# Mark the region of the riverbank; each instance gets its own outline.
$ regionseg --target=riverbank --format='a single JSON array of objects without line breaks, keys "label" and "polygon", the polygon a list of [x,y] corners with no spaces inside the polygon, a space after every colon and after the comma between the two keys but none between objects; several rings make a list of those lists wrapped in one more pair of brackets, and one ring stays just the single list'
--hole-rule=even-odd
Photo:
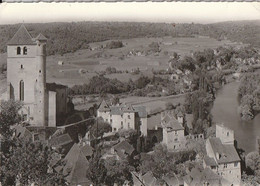
[{"label": "riverbank", "polygon": [[238,111],[238,99],[237,99],[239,83],[238,81],[234,81],[225,85],[217,91],[216,98],[213,107],[211,111],[213,118],[213,123],[223,123],[227,127],[235,131],[235,138],[238,143],[238,147],[243,149],[247,153],[255,150],[256,144],[256,139],[260,132],[260,115],[258,114],[253,120],[249,121],[243,121],[240,117]]}]

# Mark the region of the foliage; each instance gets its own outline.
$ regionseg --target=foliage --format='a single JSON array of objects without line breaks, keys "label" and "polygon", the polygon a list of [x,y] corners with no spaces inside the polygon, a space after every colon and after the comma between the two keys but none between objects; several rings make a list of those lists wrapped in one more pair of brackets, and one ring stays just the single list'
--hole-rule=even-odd
[{"label": "foliage", "polygon": [[1,177],[0,178],[3,185],[14,185],[17,181],[24,185],[28,185],[34,183],[40,185],[62,185],[65,183],[63,175],[59,173],[49,170],[51,169],[50,164],[52,158],[55,152],[49,147],[39,142],[32,142],[28,140],[18,139],[12,136],[13,130],[12,132],[11,126],[19,122],[21,118],[18,112],[22,105],[22,103],[11,100],[6,102],[1,102],[1,111],[0,116],[1,130],[1,150],[0,154],[1,162],[0,172]]},{"label": "foliage", "polygon": [[253,172],[256,176],[260,176],[260,156],[258,152],[250,152],[250,153],[246,155],[245,162],[246,160],[246,166],[253,171]]},{"label": "foliage", "polygon": [[259,87],[260,81],[260,75],[257,73],[249,73],[251,74],[247,74],[242,78],[240,83],[238,92],[240,100],[240,104],[239,108],[241,117],[243,120],[249,120],[253,119],[255,112],[253,111],[259,111],[260,105],[260,85]]},{"label": "foliage", "polygon": [[96,122],[95,121],[94,125],[91,126],[90,131],[91,134],[97,137],[102,137],[104,133],[106,133],[112,131],[111,125],[103,120],[103,118],[98,118]]},{"label": "foliage", "polygon": [[110,42],[106,44],[106,48],[110,49],[121,48],[123,47],[123,45],[122,41],[110,41]]},{"label": "foliage", "polygon": [[0,108],[1,106],[0,119],[0,135],[6,138],[10,137],[12,133],[12,132],[10,129],[11,126],[21,121],[21,118],[19,114],[18,113],[19,109],[22,107],[22,103],[17,101],[11,100],[9,101],[1,101]]},{"label": "foliage", "polygon": [[109,185],[115,185],[113,184],[123,185],[126,180],[130,181],[131,183],[132,179],[131,171],[134,171],[134,167],[133,167],[129,164],[127,160],[118,160],[111,158],[107,158],[104,163],[107,171],[106,180],[106,184]]},{"label": "foliage", "polygon": [[90,158],[89,166],[87,172],[87,178],[91,180],[94,184],[95,185],[114,185],[115,183],[122,186],[125,180],[131,181],[131,173],[134,169],[128,162],[127,160],[118,160],[111,158],[102,159],[101,156],[101,149],[99,148],[94,154],[93,158],[91,160]]},{"label": "foliage", "polygon": [[98,148],[96,152],[94,152],[94,155],[92,159],[90,159],[89,164],[87,171],[86,177],[94,183],[94,185],[103,185],[105,182],[107,172],[106,168],[104,164],[104,162],[101,158],[101,150],[99,149]]},{"label": "foliage", "polygon": [[209,126],[210,128],[212,117],[210,113],[211,108],[214,100],[211,94],[208,93],[204,91],[196,91],[191,94],[186,96],[185,103],[185,105],[184,105],[187,110],[187,111],[191,111],[193,115],[193,132],[198,134],[200,133],[204,133]]},{"label": "foliage", "polygon": [[5,155],[2,159],[1,172],[2,178],[4,183],[12,178],[15,180],[15,178],[23,185],[28,185],[32,183],[39,185],[49,185],[47,184],[56,185],[60,185],[65,183],[64,177],[63,177],[62,173],[58,173],[50,171],[51,167],[49,167],[51,159],[54,155],[54,151],[50,149],[51,148],[39,142],[33,142],[20,140],[16,139],[12,147],[9,152],[5,154]]},{"label": "foliage", "polygon": [[152,171],[153,175],[160,180],[161,179],[165,176],[172,176],[175,174],[179,175],[179,166],[184,163],[191,160],[194,160],[195,158],[196,153],[192,150],[183,151],[177,152],[170,152],[168,151],[166,146],[161,144],[157,144],[154,148],[153,152],[149,154],[141,154],[141,162],[140,169],[142,173],[145,173],[149,171]]}]

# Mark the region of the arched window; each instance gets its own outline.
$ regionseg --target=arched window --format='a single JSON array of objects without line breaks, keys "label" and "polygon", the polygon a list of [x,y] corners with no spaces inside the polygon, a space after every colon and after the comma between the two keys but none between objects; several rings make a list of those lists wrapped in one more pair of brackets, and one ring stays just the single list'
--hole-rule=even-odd
[{"label": "arched window", "polygon": [[23,101],[24,101],[24,82],[22,79],[20,82],[20,100]]},{"label": "arched window", "polygon": [[24,47],[23,50],[23,54],[26,55],[27,55],[27,47]]},{"label": "arched window", "polygon": [[19,47],[17,47],[17,55],[20,55],[21,53],[21,48]]}]

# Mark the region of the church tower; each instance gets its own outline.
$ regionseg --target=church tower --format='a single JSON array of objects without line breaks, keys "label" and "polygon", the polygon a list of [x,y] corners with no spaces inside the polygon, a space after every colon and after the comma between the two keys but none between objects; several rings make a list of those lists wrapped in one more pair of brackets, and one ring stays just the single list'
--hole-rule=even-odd
[{"label": "church tower", "polygon": [[40,34],[35,38],[36,44],[36,60],[35,58],[36,66],[36,72],[35,87],[34,92],[35,90],[35,99],[34,108],[35,106],[34,113],[34,121],[35,125],[40,126],[47,126],[48,121],[47,116],[47,102],[46,98],[47,94],[46,87],[46,43],[47,39],[41,34]]},{"label": "church tower", "polygon": [[47,100],[46,99],[46,43],[47,39],[41,34],[34,38],[33,39],[23,24],[21,26],[11,40],[7,44],[7,100],[11,99],[18,100],[23,102],[22,114],[26,117],[30,124],[37,126],[47,126],[47,120],[46,115],[47,111],[46,104]]}]

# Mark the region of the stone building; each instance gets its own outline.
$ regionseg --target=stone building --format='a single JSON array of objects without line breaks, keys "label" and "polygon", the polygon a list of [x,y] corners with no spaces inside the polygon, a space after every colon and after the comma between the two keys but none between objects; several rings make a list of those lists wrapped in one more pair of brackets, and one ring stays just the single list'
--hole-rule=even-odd
[{"label": "stone building", "polygon": [[186,140],[185,136],[184,135],[184,128],[182,124],[183,120],[183,116],[182,114],[178,114],[177,116],[177,120],[174,114],[175,113],[167,112],[163,112],[161,115],[161,125],[163,129],[163,139],[162,143],[163,143],[167,146],[168,150],[176,150],[184,148]]},{"label": "stone building", "polygon": [[222,124],[221,125],[217,124],[216,127],[216,137],[221,139],[221,140],[223,144],[230,144],[234,145],[234,131],[226,127]]},{"label": "stone building", "polygon": [[57,117],[58,117],[67,113],[67,87],[60,85],[46,83],[46,45],[47,39],[41,33],[35,38],[33,39],[23,24],[13,37],[7,44],[7,100],[13,99],[22,101],[24,105],[20,111],[23,116],[24,120],[28,121],[33,126],[48,127],[55,127],[57,123]]},{"label": "stone building", "polygon": [[[229,182],[234,185],[239,185],[241,180],[241,161],[239,156],[234,146],[234,133],[232,130],[228,129],[223,126],[217,124],[216,129],[216,137],[208,138],[206,141],[206,152],[207,154],[204,159],[203,164],[204,168],[208,168],[224,178]],[[232,137],[233,135],[233,139],[232,141]]]},{"label": "stone building", "polygon": [[110,123],[113,131],[117,131],[120,129],[133,129],[139,131],[145,136],[147,136],[147,114],[146,109],[144,106],[140,106],[124,105],[126,104],[115,106],[110,106],[103,100],[100,105],[97,111],[97,115],[98,117],[102,117],[106,122]]}]

